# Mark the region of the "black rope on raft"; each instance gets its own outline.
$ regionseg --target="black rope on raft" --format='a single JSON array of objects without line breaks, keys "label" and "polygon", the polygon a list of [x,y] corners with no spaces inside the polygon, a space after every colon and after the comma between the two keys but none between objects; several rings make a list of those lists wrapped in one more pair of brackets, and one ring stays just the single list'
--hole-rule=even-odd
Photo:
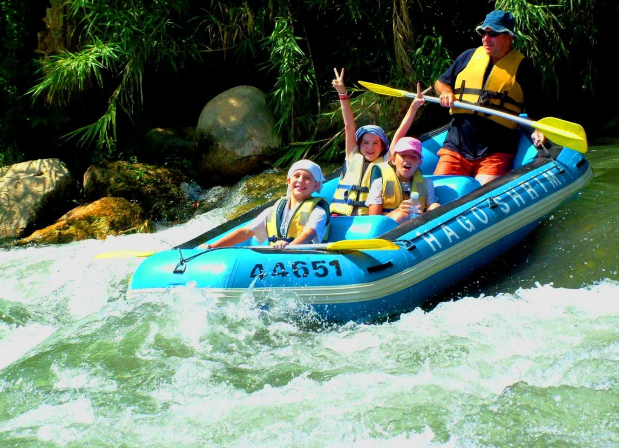
[{"label": "black rope on raft", "polygon": [[182,274],[186,271],[187,263],[195,258],[200,256],[211,251],[221,249],[245,249],[248,247],[234,246],[231,247],[222,247],[207,249],[192,256],[187,258],[184,258],[180,247],[178,248],[180,260],[173,270],[173,273],[178,274]]},{"label": "black rope on raft", "polygon": [[178,248],[180,260],[173,270],[173,273],[178,274],[182,274],[185,272],[186,268],[186,263],[187,261],[183,256],[182,252],[180,248]]}]

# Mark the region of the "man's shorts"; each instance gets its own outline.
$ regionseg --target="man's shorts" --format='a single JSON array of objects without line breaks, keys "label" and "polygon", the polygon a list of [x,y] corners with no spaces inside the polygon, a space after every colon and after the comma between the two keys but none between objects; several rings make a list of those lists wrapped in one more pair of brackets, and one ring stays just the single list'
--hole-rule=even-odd
[{"label": "man's shorts", "polygon": [[440,158],[434,173],[436,175],[462,175],[474,177],[479,174],[485,175],[502,176],[511,170],[511,163],[515,156],[513,154],[501,153],[494,153],[476,160],[468,160],[456,152],[442,147],[437,154]]}]

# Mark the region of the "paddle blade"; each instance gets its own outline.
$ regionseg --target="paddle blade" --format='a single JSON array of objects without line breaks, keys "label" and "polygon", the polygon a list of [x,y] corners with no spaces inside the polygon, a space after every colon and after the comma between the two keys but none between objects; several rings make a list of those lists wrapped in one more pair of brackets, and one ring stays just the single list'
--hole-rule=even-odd
[{"label": "paddle blade", "polygon": [[389,87],[373,83],[363,81],[359,81],[359,84],[372,92],[388,96],[403,97],[408,97],[412,95],[411,93],[403,90],[394,89]]},{"label": "paddle blade", "polygon": [[362,240],[346,240],[330,243],[308,244],[290,245],[286,246],[286,250],[324,250],[340,252],[370,250],[400,250],[401,247],[390,241],[382,239],[366,239]]},{"label": "paddle blade", "polygon": [[587,140],[584,128],[579,124],[552,117],[547,117],[533,123],[533,127],[542,131],[547,138],[560,145],[583,153],[587,152],[588,147]]},{"label": "paddle blade", "polygon": [[98,259],[109,258],[131,258],[148,257],[154,254],[156,251],[118,251],[114,252],[108,252],[99,254],[94,257]]},{"label": "paddle blade", "polygon": [[382,239],[366,239],[364,240],[345,240],[331,243],[327,243],[326,249],[335,251],[358,250],[399,250],[402,248],[393,242]]}]

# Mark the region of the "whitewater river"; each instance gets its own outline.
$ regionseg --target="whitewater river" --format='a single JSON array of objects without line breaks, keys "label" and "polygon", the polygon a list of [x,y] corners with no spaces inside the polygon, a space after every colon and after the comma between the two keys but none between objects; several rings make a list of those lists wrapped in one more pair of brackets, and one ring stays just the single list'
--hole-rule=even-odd
[{"label": "whitewater river", "polygon": [[294,320],[283,296],[281,309],[268,313],[257,308],[249,292],[241,303],[220,306],[207,294],[187,287],[157,298],[127,301],[124,297],[130,276],[142,259],[93,259],[96,253],[121,249],[162,250],[192,238],[225,220],[220,209],[185,224],[150,235],[137,235],[44,248],[0,250],[0,447],[420,447],[619,447],[619,139],[593,144],[588,154],[596,177],[575,199],[559,207],[517,248],[427,309],[416,309],[391,322],[369,325],[326,326],[318,322]]}]

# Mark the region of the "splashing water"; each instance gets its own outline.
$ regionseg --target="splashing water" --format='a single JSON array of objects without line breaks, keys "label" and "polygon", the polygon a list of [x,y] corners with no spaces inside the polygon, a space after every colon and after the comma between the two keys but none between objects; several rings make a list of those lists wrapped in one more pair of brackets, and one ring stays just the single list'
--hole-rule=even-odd
[{"label": "splashing water", "polygon": [[130,276],[142,259],[93,259],[97,253],[119,250],[160,250],[169,248],[226,220],[222,211],[212,211],[186,224],[151,235],[136,235],[43,248],[22,248],[0,251],[0,445],[9,447],[114,446],[136,447],[255,446],[336,447],[619,446],[619,289],[615,232],[618,189],[605,181],[616,165],[609,149],[592,147],[590,156],[597,176],[577,200],[555,211],[523,245],[462,286],[459,291],[445,295],[435,307],[407,312],[397,320],[369,325],[329,325],[301,309],[293,298],[272,296],[273,309],[267,312],[256,305],[250,288],[239,303],[222,303],[193,285],[127,301],[125,295]]}]

